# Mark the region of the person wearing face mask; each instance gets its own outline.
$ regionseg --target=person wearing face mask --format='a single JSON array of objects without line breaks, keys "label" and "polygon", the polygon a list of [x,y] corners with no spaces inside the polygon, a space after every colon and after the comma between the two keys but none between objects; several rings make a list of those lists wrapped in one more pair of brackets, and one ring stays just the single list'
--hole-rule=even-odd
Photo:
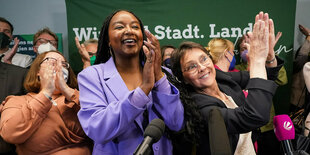
[{"label": "person wearing face mask", "polygon": [[16,53],[18,48],[19,40],[16,36],[16,38],[14,38],[14,46],[10,49],[9,50],[9,45],[12,40],[13,36],[12,34],[14,29],[13,25],[7,20],[5,18],[1,17],[0,18],[0,60],[5,63],[11,64],[26,68],[30,66],[32,62],[32,58],[31,56],[22,54]]},{"label": "person wearing face mask", "polygon": [[24,82],[24,86],[28,93],[28,94],[21,96],[10,96],[5,99],[0,110],[1,114],[0,127],[0,133],[4,140],[8,142],[16,145],[16,150],[19,155],[40,154],[58,155],[63,154],[90,155],[92,144],[84,132],[77,118],[77,113],[80,109],[79,98],[79,92],[77,89],[77,80],[75,75],[69,64],[60,52],[56,51],[50,51],[38,55],[31,66]]},{"label": "person wearing face mask", "polygon": [[38,55],[48,51],[55,50],[58,48],[58,38],[56,34],[49,29],[50,28],[45,27],[37,32],[34,36],[33,41],[33,48],[34,52]]},{"label": "person wearing face mask", "polygon": [[75,39],[76,47],[77,47],[83,63],[83,69],[92,65],[93,65],[96,59],[96,56],[98,44],[98,40],[96,39],[91,39],[87,40],[82,44],[80,44],[78,39],[76,36]]},{"label": "person wearing face mask", "polygon": [[171,65],[170,60],[172,52],[176,49],[174,46],[170,45],[165,45],[161,47],[162,61],[162,65],[171,69]]},{"label": "person wearing face mask", "polygon": [[232,42],[226,39],[220,38],[215,38],[211,40],[210,40],[207,47],[205,48],[209,51],[212,58],[212,60],[214,63],[215,68],[221,70],[225,72],[235,72],[240,71],[235,69],[236,60],[234,54],[234,46]]}]

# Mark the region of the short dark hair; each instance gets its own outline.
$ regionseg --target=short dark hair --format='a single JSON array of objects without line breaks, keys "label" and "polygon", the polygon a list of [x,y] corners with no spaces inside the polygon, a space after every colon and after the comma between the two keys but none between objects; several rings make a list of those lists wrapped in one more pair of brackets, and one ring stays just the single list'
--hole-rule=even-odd
[{"label": "short dark hair", "polygon": [[10,26],[11,30],[11,34],[13,34],[14,27],[13,26],[8,20],[2,17],[0,17],[0,22],[2,22],[6,23]]},{"label": "short dark hair", "polygon": [[161,47],[161,52],[162,58],[163,60],[164,55],[164,51],[168,48],[176,49],[177,48],[172,45],[165,45]]}]

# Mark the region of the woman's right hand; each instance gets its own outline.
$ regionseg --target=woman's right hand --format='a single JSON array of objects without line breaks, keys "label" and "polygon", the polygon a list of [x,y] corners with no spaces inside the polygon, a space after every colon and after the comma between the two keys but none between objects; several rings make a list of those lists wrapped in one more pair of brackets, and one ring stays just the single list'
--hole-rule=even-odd
[{"label": "woman's right hand", "polygon": [[79,39],[78,41],[78,37],[75,37],[75,43],[81,57],[82,61],[86,67],[82,67],[85,68],[91,65],[90,62],[90,57],[88,51],[87,51],[85,46],[84,44],[80,44]]},{"label": "woman's right hand", "polygon": [[53,93],[56,87],[55,88],[56,71],[56,61],[44,61],[41,65],[39,73],[39,77],[41,86],[41,92],[42,92],[47,95],[52,96]]},{"label": "woman's right hand", "polygon": [[269,53],[269,23],[270,25],[269,17],[267,13],[260,12],[256,17],[255,23],[253,28],[253,32],[248,32],[249,39],[250,44],[247,43],[247,47],[249,51],[248,55],[250,62],[249,60],[250,70],[250,78],[260,78],[267,79],[267,74],[265,68],[265,64],[267,57]]}]

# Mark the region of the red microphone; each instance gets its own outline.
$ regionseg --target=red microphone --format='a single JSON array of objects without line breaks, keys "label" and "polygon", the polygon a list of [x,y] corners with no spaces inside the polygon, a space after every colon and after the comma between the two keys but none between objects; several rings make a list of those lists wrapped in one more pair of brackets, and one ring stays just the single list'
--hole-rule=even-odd
[{"label": "red microphone", "polygon": [[295,131],[293,123],[290,118],[289,116],[284,114],[285,115],[280,115],[274,116],[273,120],[274,122],[274,131],[277,138],[281,143],[285,154],[288,155],[293,155],[293,151],[294,151],[290,140],[293,139],[295,139]]}]

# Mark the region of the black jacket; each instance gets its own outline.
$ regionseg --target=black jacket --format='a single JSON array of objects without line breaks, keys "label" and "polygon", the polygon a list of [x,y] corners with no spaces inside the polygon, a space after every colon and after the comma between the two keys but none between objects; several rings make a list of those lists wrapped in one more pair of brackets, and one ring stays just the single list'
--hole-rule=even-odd
[{"label": "black jacket", "polygon": [[[213,107],[217,107],[221,112],[223,116],[227,130],[233,154],[235,150],[239,139],[239,134],[248,132],[256,129],[266,124],[269,120],[270,110],[272,102],[272,99],[277,87],[276,83],[273,81],[277,78],[278,72],[283,65],[283,60],[277,58],[278,62],[278,66],[274,68],[267,68],[268,80],[258,78],[254,78],[250,79],[249,73],[245,71],[237,72],[223,72],[219,70],[216,70],[216,80],[221,91],[228,95],[232,97],[234,101],[239,107],[235,109],[228,109],[222,101],[214,97],[196,92],[192,92],[190,95],[198,106],[202,115],[206,121],[206,130],[208,130],[207,121],[209,116],[209,112]],[[200,137],[201,140],[200,145],[196,150],[196,154],[210,154],[210,146],[208,132],[204,132],[206,133]],[[248,95],[246,99],[242,90],[243,90],[244,89],[248,90]],[[187,144],[187,146],[179,147],[186,150],[193,146]]]}]

